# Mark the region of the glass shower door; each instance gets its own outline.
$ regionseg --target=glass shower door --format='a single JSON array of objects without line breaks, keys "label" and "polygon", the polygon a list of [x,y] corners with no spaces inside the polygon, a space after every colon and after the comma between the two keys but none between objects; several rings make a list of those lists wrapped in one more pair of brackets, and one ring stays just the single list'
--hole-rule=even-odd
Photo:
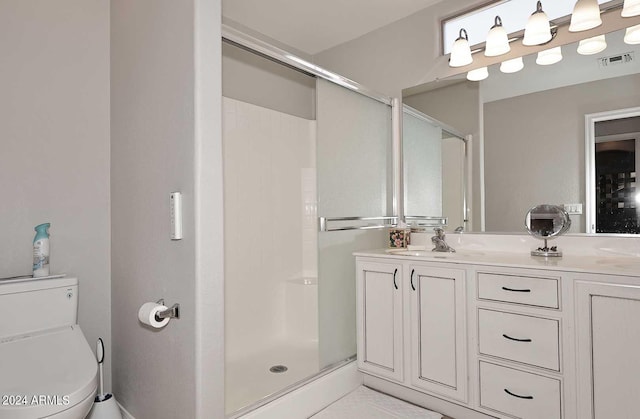
[{"label": "glass shower door", "polygon": [[[326,218],[379,217],[392,215],[392,143],[391,106],[385,104],[322,79],[318,79],[316,84],[317,104],[317,156],[318,216]],[[320,231],[318,237],[318,297],[319,319],[319,360],[321,369],[354,356],[356,352],[356,321],[355,260],[351,253],[361,250],[386,247],[387,229],[363,230],[348,230]],[[355,220],[336,223],[337,228],[357,227]]]}]

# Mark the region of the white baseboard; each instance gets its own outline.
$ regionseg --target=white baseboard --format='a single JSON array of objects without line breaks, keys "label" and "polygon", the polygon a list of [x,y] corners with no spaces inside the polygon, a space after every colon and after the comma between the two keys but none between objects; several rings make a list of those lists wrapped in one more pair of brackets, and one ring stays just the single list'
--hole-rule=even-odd
[{"label": "white baseboard", "polygon": [[357,388],[363,383],[363,376],[357,369],[357,363],[354,361],[327,374],[265,405],[242,416],[241,419],[305,419],[318,412]]},{"label": "white baseboard", "polygon": [[135,419],[120,403],[116,401],[117,404],[121,411],[121,412],[123,419]]}]

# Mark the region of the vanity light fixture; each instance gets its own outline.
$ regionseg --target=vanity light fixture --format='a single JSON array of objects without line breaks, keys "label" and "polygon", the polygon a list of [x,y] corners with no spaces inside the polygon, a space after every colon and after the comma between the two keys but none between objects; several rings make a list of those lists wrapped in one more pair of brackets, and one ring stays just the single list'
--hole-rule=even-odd
[{"label": "vanity light fixture", "polygon": [[467,73],[467,79],[470,81],[480,81],[485,79],[489,76],[487,67],[482,67],[477,69],[472,70]]},{"label": "vanity light fixture", "polygon": [[640,44],[640,25],[636,25],[626,29],[624,38],[624,42],[631,45]]},{"label": "vanity light fixture", "polygon": [[502,55],[508,53],[510,49],[507,32],[502,25],[501,17],[497,16],[495,18],[494,24],[491,28],[487,36],[484,56],[491,57]]},{"label": "vanity light fixture", "polygon": [[468,34],[464,28],[460,29],[459,36],[456,40],[453,45],[449,62],[449,67],[461,67],[472,63],[473,59],[471,53],[470,46],[468,40]]},{"label": "vanity light fixture", "polygon": [[504,73],[514,73],[519,71],[523,69],[524,67],[523,59],[522,57],[518,57],[518,58],[513,59],[502,62],[500,67],[500,71]]},{"label": "vanity light fixture", "polygon": [[631,17],[635,16],[640,15],[640,0],[625,0],[621,14],[622,17]]},{"label": "vanity light fixture", "polygon": [[557,47],[538,52],[536,60],[536,64],[541,65],[551,65],[556,63],[562,60],[562,54],[561,47],[559,46]]},{"label": "vanity light fixture", "polygon": [[541,1],[538,1],[536,10],[529,18],[525,28],[524,37],[522,43],[526,46],[540,45],[552,40],[552,35],[549,20],[546,14],[543,10]]},{"label": "vanity light fixture", "polygon": [[580,32],[600,26],[602,22],[600,15],[600,8],[597,0],[578,0],[575,4],[571,18],[571,22],[568,30],[571,32]]},{"label": "vanity light fixture", "polygon": [[605,50],[607,46],[605,35],[600,35],[594,37],[585,39],[580,41],[577,50],[578,53],[582,55],[591,55],[596,54]]}]

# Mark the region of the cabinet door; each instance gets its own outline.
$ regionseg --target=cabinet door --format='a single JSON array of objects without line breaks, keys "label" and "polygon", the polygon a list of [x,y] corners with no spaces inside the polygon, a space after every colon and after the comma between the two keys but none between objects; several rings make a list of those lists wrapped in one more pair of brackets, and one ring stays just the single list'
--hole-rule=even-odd
[{"label": "cabinet door", "polygon": [[640,417],[640,358],[638,354],[640,346],[640,287],[617,284],[595,283],[577,281],[575,286],[577,350],[578,417],[586,419],[590,418],[601,419],[635,419]]},{"label": "cabinet door", "polygon": [[403,340],[402,305],[402,265],[394,264],[367,262],[357,262],[358,273],[357,284],[357,329],[358,367],[363,371],[371,374],[401,382],[403,378],[402,344]]},{"label": "cabinet door", "polygon": [[467,401],[467,382],[465,300],[465,278],[463,270],[437,268],[415,265],[410,267],[411,271],[409,275],[410,284],[411,317],[410,321],[411,337],[411,384],[417,388],[465,402]]}]

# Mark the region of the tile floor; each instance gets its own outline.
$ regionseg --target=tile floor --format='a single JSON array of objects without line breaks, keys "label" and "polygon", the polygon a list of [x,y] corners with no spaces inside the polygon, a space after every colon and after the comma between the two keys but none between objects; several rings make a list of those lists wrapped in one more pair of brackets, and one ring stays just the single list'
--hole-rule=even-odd
[{"label": "tile floor", "polygon": [[443,419],[442,415],[395,398],[362,386],[313,416],[311,419],[412,419],[416,418],[425,419]]}]

